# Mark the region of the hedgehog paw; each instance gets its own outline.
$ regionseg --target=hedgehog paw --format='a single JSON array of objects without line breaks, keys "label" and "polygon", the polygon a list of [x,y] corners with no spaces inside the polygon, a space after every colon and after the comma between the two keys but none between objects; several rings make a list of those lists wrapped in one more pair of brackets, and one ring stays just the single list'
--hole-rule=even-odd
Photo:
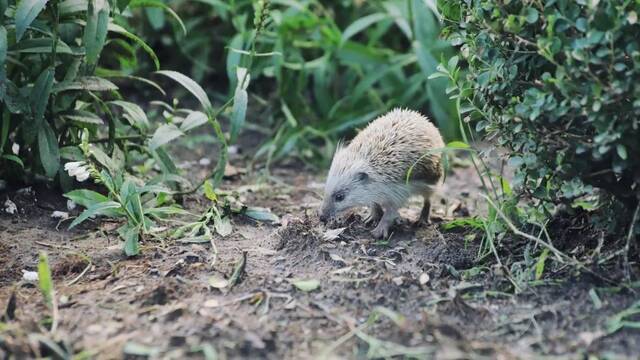
[{"label": "hedgehog paw", "polygon": [[371,232],[375,239],[385,239],[389,237],[390,224],[382,222],[380,222],[376,228]]}]

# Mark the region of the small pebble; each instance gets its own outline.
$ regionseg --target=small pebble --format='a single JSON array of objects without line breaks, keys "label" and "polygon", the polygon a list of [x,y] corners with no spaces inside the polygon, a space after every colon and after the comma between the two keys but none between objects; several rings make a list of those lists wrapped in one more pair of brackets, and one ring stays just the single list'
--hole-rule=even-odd
[{"label": "small pebble", "polygon": [[10,214],[15,214],[17,211],[17,205],[13,202],[11,200],[7,199],[4,203],[4,211]]},{"label": "small pebble", "polygon": [[22,270],[23,274],[23,280],[27,282],[37,282],[39,278],[37,272],[31,271]]}]

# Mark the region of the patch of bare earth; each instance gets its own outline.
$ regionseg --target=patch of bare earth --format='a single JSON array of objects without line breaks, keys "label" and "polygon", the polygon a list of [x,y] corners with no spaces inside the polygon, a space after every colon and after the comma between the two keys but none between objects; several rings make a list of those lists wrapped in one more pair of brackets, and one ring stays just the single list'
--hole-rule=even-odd
[{"label": "patch of bare earth", "polygon": [[[238,216],[233,219],[233,235],[216,238],[217,256],[209,244],[183,244],[170,240],[143,243],[142,255],[129,259],[124,257],[114,230],[118,224],[107,222],[88,224],[84,230],[71,232],[49,216],[53,208],[62,210],[64,201],[51,201],[51,207],[35,206],[39,193],[15,200],[22,212],[16,215],[0,214],[0,305],[5,317],[0,321],[0,356],[20,358],[39,356],[57,356],[53,346],[70,353],[82,353],[93,358],[128,358],[136,354],[158,358],[203,358],[215,352],[219,358],[267,358],[271,359],[388,357],[402,355],[417,358],[536,358],[543,354],[582,358],[590,354],[610,353],[632,358],[640,352],[640,330],[624,329],[607,336],[607,319],[632,304],[638,296],[627,290],[599,291],[601,302],[597,310],[588,291],[609,286],[591,278],[571,278],[530,288],[516,296],[500,290],[509,288],[507,280],[490,265],[476,263],[477,243],[465,241],[464,234],[441,231],[439,223],[415,230],[410,223],[420,209],[417,203],[402,213],[406,218],[388,242],[375,242],[358,214],[347,218],[347,229],[332,239],[325,239],[325,230],[315,215],[320,179],[293,169],[274,172],[283,182],[254,187],[243,195],[248,204],[270,208],[283,219],[278,227],[260,223]],[[479,206],[471,169],[459,169],[449,177],[435,209],[436,215],[447,218],[464,215]],[[37,288],[22,281],[22,270],[36,270],[39,250],[49,253],[59,305],[58,328],[54,334],[48,332],[50,314]],[[229,279],[246,253],[246,262],[238,282],[230,289],[219,290],[208,285],[211,276]],[[308,293],[293,285],[298,280],[319,280],[319,287]],[[204,200],[194,197],[187,199],[186,206],[196,212],[206,205]],[[226,183],[228,188],[237,188],[238,183]]]}]

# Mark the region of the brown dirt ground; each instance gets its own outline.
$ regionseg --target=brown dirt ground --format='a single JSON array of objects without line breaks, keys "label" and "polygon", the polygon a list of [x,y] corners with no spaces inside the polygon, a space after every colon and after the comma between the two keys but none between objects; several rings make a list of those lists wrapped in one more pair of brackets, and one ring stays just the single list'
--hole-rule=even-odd
[{"label": "brown dirt ground", "polygon": [[[215,239],[218,254],[215,259],[210,244],[184,244],[169,240],[144,242],[141,255],[127,260],[121,252],[121,245],[113,230],[119,225],[109,221],[90,223],[80,230],[70,231],[49,216],[54,209],[64,210],[64,203],[50,191],[5,194],[0,199],[11,198],[21,210],[17,215],[0,214],[0,311],[6,314],[0,322],[0,358],[21,358],[57,355],[52,349],[91,358],[212,358],[263,358],[274,359],[394,357],[455,359],[462,358],[538,358],[543,355],[582,359],[591,354],[615,358],[636,358],[640,352],[640,330],[625,328],[609,335],[606,322],[615,314],[630,306],[638,297],[632,290],[612,288],[592,277],[572,276],[538,282],[514,296],[504,277],[490,264],[476,263],[477,243],[465,241],[465,233],[443,231],[438,223],[415,230],[405,221],[387,243],[374,242],[358,214],[347,219],[348,227],[336,240],[323,240],[324,229],[315,216],[322,179],[294,168],[274,169],[271,180],[242,193],[245,203],[270,208],[283,219],[279,226],[261,224],[240,216],[233,217],[233,234]],[[449,177],[438,199],[434,213],[447,219],[472,213],[481,205],[476,196],[478,185],[471,169],[459,168]],[[48,333],[46,320],[50,315],[37,288],[21,281],[23,270],[36,270],[40,250],[49,253],[59,305],[59,324],[56,333]],[[214,275],[229,278],[245,253],[247,259],[239,284],[224,292],[209,286],[208,279]],[[297,279],[316,279],[321,287],[311,292],[299,291],[291,282]],[[186,198],[185,207],[196,213],[207,205],[200,196]],[[256,177],[247,176],[224,183],[230,189],[240,184],[256,184]],[[402,214],[409,219],[417,217],[418,202]],[[588,291],[596,291],[602,303],[597,310]],[[15,311],[5,311],[14,295]]]}]

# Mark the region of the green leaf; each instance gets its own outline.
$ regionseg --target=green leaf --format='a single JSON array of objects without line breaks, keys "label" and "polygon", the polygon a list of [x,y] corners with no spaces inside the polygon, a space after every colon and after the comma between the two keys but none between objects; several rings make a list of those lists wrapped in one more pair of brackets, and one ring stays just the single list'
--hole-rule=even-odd
[{"label": "green leaf", "polygon": [[109,199],[105,196],[101,194],[91,190],[83,189],[77,189],[63,195],[77,204],[78,204],[88,209],[91,206],[108,201]]},{"label": "green leaf", "polygon": [[545,248],[539,257],[536,266],[535,274],[535,278],[536,280],[540,280],[543,274],[545,265],[545,262],[547,258],[549,253],[549,249]]},{"label": "green leaf", "polygon": [[165,207],[161,207],[146,209],[144,212],[145,215],[151,215],[156,217],[163,218],[174,215],[185,215],[189,213],[183,209],[176,206],[167,206]]},{"label": "green leaf", "polygon": [[9,112],[5,108],[3,112],[2,110],[2,125],[0,128],[0,152],[1,154],[4,148],[4,147],[7,142],[9,134],[9,129],[11,120]]},{"label": "green leaf", "polygon": [[100,147],[91,145],[90,150],[92,155],[100,164],[108,169],[110,174],[115,174],[119,173],[119,168],[114,160],[101,149]]},{"label": "green leaf", "polygon": [[627,153],[626,147],[622,144],[617,144],[616,147],[617,153],[620,158],[624,160],[626,160],[628,156]]},{"label": "green leaf", "polygon": [[121,107],[125,112],[124,118],[128,120],[130,124],[138,128],[143,129],[147,129],[149,126],[149,121],[143,109],[138,105],[134,103],[119,100],[107,102],[111,104]]},{"label": "green leaf", "polygon": [[121,205],[117,202],[111,201],[107,201],[99,203],[90,206],[84,211],[70,224],[69,229],[71,229],[81,223],[88,219],[89,217],[97,215],[105,215],[109,213],[108,210],[121,209]]},{"label": "green leaf", "polygon": [[162,9],[166,12],[177,21],[180,26],[182,30],[184,35],[186,35],[187,31],[185,26],[182,20],[175,11],[161,1],[153,0],[132,0],[129,5],[132,8],[137,8],[141,7],[150,8],[158,8]]},{"label": "green leaf", "polygon": [[126,231],[122,235],[125,242],[123,249],[126,255],[130,257],[138,255],[140,253],[139,244],[139,238],[140,226],[133,226],[127,225]]},{"label": "green leaf", "polygon": [[319,288],[320,286],[320,281],[315,279],[309,279],[307,280],[292,280],[291,283],[298,289],[305,292],[310,292],[315,290]]},{"label": "green leaf", "polygon": [[67,82],[63,82],[56,84],[53,88],[53,93],[55,93],[72,90],[100,91],[109,91],[118,90],[118,87],[110,81],[103,78],[92,76],[86,77],[81,77],[74,81]]},{"label": "green leaf", "polygon": [[[9,52],[26,53],[35,53],[50,54],[52,49],[53,39],[49,38],[38,38],[34,39],[26,39],[10,47]],[[56,50],[58,54],[74,54],[73,50],[65,43],[62,40],[58,40]]]},{"label": "green leaf", "polygon": [[38,147],[41,163],[45,171],[45,174],[49,177],[54,177],[59,169],[60,163],[60,156],[57,139],[55,134],[48,122],[44,122],[38,132]]},{"label": "green leaf", "polygon": [[7,41],[7,30],[4,26],[0,25],[0,65],[4,67],[5,60],[6,62],[7,60],[7,52],[8,48]]},{"label": "green leaf", "polygon": [[16,163],[21,167],[24,168],[24,164],[21,159],[17,156],[12,154],[5,154],[0,157],[11,161],[12,161]]},{"label": "green leaf", "polygon": [[38,276],[39,288],[48,306],[52,305],[54,294],[54,290],[50,267],[47,254],[43,251],[39,252],[38,271]]},{"label": "green leaf", "polygon": [[156,70],[160,70],[160,63],[158,58],[153,49],[140,38],[134,34],[131,33],[121,26],[114,23],[109,23],[108,27],[108,31],[116,33],[121,35],[132,40],[143,48],[144,51],[150,56],[154,63]]},{"label": "green leaf", "polygon": [[[229,51],[227,55],[226,64],[226,69],[231,89],[235,89],[237,85],[237,69],[243,56],[239,52]],[[231,40],[228,46],[231,48],[239,49],[244,47],[244,43],[242,34],[236,34]]]},{"label": "green leaf", "polygon": [[34,125],[35,130],[39,129],[43,121],[46,108],[53,87],[54,75],[53,69],[47,68],[39,75],[30,94],[30,100],[32,109],[32,113],[35,124]]},{"label": "green leaf", "polygon": [[194,112],[190,112],[180,126],[180,130],[184,132],[188,131],[204,124],[208,121],[207,115],[201,112],[197,111],[192,111]]},{"label": "green leaf", "polygon": [[526,12],[525,19],[527,23],[531,24],[535,23],[538,19],[539,18],[539,14],[537,10],[536,9],[532,7],[528,7],[526,10]]},{"label": "green leaf", "polygon": [[88,0],[66,0],[59,3],[58,8],[60,16],[63,16],[78,12],[85,12],[88,8]]},{"label": "green leaf", "polygon": [[245,215],[255,220],[261,221],[272,222],[279,222],[279,218],[276,214],[271,213],[269,209],[254,207],[249,207],[244,211],[244,215]]},{"label": "green leaf", "polygon": [[60,154],[62,159],[73,161],[81,161],[85,159],[85,157],[81,149],[77,146],[65,146],[61,148],[60,149]]},{"label": "green leaf", "polygon": [[229,216],[222,217],[217,214],[214,218],[214,227],[216,231],[220,236],[225,237],[231,234],[232,232],[232,227]]},{"label": "green leaf", "polygon": [[120,11],[121,12],[122,12],[128,7],[131,0],[117,0],[117,6]]},{"label": "green leaf", "polygon": [[149,143],[150,148],[152,151],[176,138],[185,134],[173,124],[166,124],[161,126],[156,130]]},{"label": "green leaf", "polygon": [[35,20],[38,15],[45,7],[48,1],[49,0],[21,0],[18,4],[16,10],[15,17],[16,39],[17,43],[21,39],[25,32],[28,26]]},{"label": "green leaf", "polygon": [[156,160],[162,171],[164,175],[171,174],[178,174],[178,169],[174,162],[171,158],[169,154],[162,148],[157,148],[153,153]]},{"label": "green leaf", "polygon": [[63,118],[67,120],[78,124],[87,125],[101,125],[104,123],[102,119],[92,112],[80,110],[75,110],[67,114],[62,115]]},{"label": "green leaf", "polygon": [[364,30],[374,24],[383,20],[390,18],[388,14],[384,13],[375,13],[360,18],[348,26],[344,31],[341,38],[341,44],[343,44],[352,37],[358,33]]},{"label": "green leaf", "polygon": [[86,51],[86,62],[88,66],[93,67],[97,64],[98,58],[105,44],[110,19],[109,16],[109,6],[106,1],[102,2],[103,6],[102,8],[96,8],[95,1],[91,0],[89,2],[87,17],[87,22],[84,31],[83,41]]},{"label": "green leaf", "polygon": [[166,76],[170,78],[179,83],[195,96],[203,107],[205,111],[205,113],[210,114],[213,112],[213,108],[209,99],[202,87],[193,80],[185,75],[175,71],[165,70],[155,72],[158,74]]},{"label": "green leaf", "polygon": [[453,141],[448,143],[447,143],[446,147],[448,148],[457,149],[467,149],[471,147],[467,144],[461,141]]},{"label": "green leaf", "polygon": [[218,199],[217,195],[215,192],[212,181],[211,180],[207,180],[204,184],[204,193],[207,198],[215,203]]},{"label": "green leaf", "polygon": [[7,39],[7,32],[5,27],[0,25],[0,99],[4,99],[6,92],[6,61],[8,48]]},{"label": "green leaf", "polygon": [[247,91],[238,87],[235,92],[234,99],[232,114],[231,119],[231,127],[229,143],[233,143],[237,140],[237,136],[239,135],[240,131],[244,125],[245,121],[247,108],[248,104],[248,96]]},{"label": "green leaf", "polygon": [[591,288],[589,292],[589,295],[594,305],[594,308],[597,310],[601,309],[603,305],[601,300],[597,293],[595,288]]}]

